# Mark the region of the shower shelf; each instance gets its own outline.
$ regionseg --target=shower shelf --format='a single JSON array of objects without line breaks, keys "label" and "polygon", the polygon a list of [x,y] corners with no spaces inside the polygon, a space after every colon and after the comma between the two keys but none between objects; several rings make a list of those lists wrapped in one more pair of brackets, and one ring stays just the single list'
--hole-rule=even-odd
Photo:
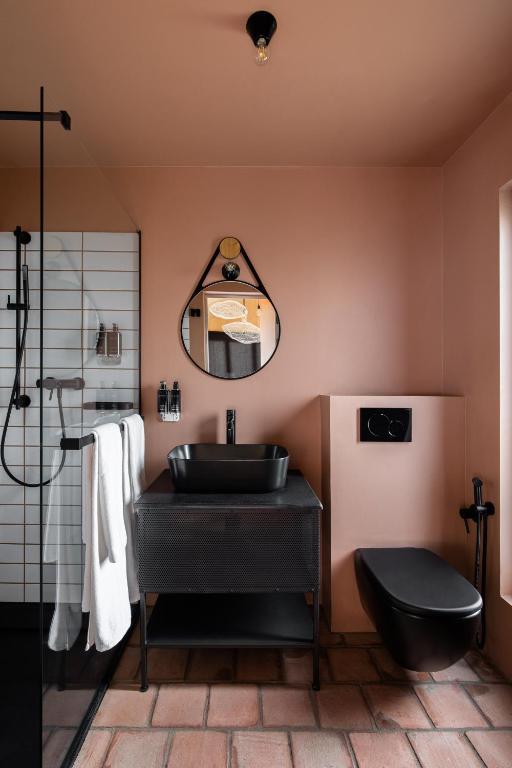
[{"label": "shower shelf", "polygon": [[82,410],[109,411],[116,411],[131,410],[135,408],[133,402],[111,401],[91,401],[83,403]]}]

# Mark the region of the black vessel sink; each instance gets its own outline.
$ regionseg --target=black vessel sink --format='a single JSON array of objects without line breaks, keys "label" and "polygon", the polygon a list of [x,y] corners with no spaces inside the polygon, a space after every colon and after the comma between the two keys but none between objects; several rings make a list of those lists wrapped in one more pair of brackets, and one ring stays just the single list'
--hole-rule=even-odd
[{"label": "black vessel sink", "polygon": [[269,444],[239,444],[235,445],[200,443],[175,446],[167,456],[176,492],[203,493],[259,493],[279,490],[286,485],[289,455],[287,450],[281,446]]}]

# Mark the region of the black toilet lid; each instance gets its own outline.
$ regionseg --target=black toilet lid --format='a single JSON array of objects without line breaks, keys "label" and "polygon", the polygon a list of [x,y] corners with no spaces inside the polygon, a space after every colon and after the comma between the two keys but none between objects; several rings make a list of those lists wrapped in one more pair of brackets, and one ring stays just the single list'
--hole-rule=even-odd
[{"label": "black toilet lid", "polygon": [[358,557],[376,584],[386,595],[395,606],[410,613],[421,615],[448,614],[459,617],[473,614],[482,608],[481,596],[471,583],[449,564],[430,550],[419,548],[365,548],[357,550]]}]

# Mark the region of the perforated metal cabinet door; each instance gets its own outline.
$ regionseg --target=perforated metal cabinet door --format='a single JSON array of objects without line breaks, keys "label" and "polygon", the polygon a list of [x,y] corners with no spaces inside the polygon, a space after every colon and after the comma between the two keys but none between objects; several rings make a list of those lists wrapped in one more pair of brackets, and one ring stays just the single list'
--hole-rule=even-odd
[{"label": "perforated metal cabinet door", "polygon": [[320,553],[319,510],[290,508],[270,509],[172,509],[159,506],[144,506],[137,509],[137,543],[139,563],[139,582],[142,591],[169,592],[264,592],[281,591],[294,592],[317,591],[319,587],[319,561]]}]

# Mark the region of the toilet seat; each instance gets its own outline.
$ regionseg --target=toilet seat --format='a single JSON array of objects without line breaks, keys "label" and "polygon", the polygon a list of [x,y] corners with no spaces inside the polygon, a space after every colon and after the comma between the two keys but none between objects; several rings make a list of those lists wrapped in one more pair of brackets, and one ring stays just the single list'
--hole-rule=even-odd
[{"label": "toilet seat", "polygon": [[407,548],[370,548],[358,550],[358,557],[367,570],[368,577],[373,581],[374,587],[382,593],[382,597],[396,608],[418,616],[439,616],[468,617],[482,608],[482,599],[477,590],[457,571],[448,563],[431,551],[421,548],[405,547]]},{"label": "toilet seat", "polygon": [[420,548],[400,548],[358,549],[355,553],[355,570],[362,604],[395,661],[406,669],[421,671],[436,671],[449,667],[464,655],[472,645],[480,623],[482,600],[477,590],[450,565],[431,551]]}]

